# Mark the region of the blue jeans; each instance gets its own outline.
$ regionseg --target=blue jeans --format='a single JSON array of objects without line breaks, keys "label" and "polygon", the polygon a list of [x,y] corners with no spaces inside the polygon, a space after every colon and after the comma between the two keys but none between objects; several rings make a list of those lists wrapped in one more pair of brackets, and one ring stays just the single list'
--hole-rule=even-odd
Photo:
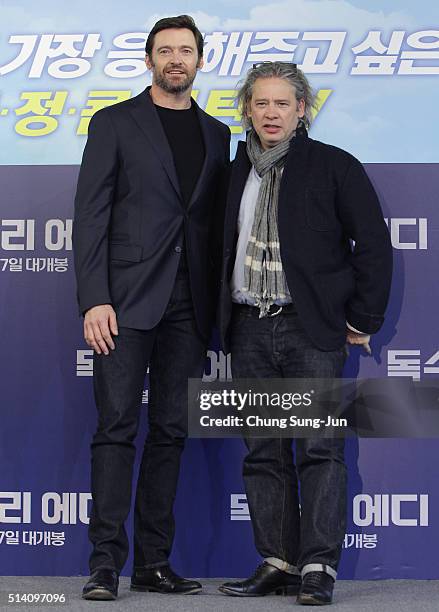
[{"label": "blue jeans", "polygon": [[202,377],[206,358],[207,340],[201,337],[196,326],[187,270],[182,266],[178,272],[168,306],[159,324],[151,330],[140,330],[121,327],[118,335],[113,338],[116,347],[108,356],[94,354],[94,388],[98,417],[98,426],[91,445],[92,457],[91,489],[93,502],[88,535],[94,547],[90,559],[90,570],[108,568],[120,572],[125,564],[128,553],[128,542],[124,524],[128,516],[131,504],[133,467],[135,456],[135,439],[137,435],[143,387],[148,364],[150,368],[149,379],[148,434],[145,442],[137,484],[134,520],[134,566],[153,567],[167,564],[174,537],[174,522],[173,509],[182,452],[187,434],[187,378]]},{"label": "blue jeans", "polygon": [[[325,571],[335,578],[345,532],[347,472],[344,460],[344,439],[296,439],[296,465],[294,461],[291,439],[246,438],[248,453],[244,460],[243,473],[256,547],[261,556],[267,559],[276,559],[305,573],[316,570]],[[232,374],[234,378],[328,378],[341,377],[346,355],[344,347],[334,351],[322,351],[313,345],[303,329],[295,310],[272,317],[258,318],[258,308],[234,306],[231,333]],[[299,482],[300,486],[300,507],[299,502]]]}]

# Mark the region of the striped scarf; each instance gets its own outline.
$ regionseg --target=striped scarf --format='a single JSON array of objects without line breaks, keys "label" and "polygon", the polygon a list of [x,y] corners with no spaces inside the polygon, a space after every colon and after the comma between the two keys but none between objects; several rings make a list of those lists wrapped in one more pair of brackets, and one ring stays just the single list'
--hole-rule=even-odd
[{"label": "striped scarf", "polygon": [[247,154],[258,175],[262,178],[258,194],[253,224],[250,237],[247,245],[244,272],[244,284],[243,291],[248,292],[254,299],[260,310],[259,318],[266,316],[271,305],[277,300],[289,297],[289,293],[280,255],[280,247],[278,229],[278,202],[282,172],[290,145],[290,141],[295,135],[295,131],[289,140],[281,142],[274,147],[267,150],[263,150],[256,132],[252,128],[247,137]]}]

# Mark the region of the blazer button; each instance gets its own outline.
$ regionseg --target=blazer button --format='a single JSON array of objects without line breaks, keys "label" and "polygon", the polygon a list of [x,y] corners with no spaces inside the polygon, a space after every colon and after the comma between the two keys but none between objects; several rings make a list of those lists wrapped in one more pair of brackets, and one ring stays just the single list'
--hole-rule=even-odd
[{"label": "blazer button", "polygon": [[174,249],[176,253],[181,253],[182,249],[180,246],[176,246]]}]

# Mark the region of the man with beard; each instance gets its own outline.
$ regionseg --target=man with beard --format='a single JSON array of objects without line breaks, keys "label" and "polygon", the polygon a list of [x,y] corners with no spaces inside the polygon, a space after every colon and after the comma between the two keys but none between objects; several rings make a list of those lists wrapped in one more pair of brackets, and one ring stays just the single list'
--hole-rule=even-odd
[{"label": "man with beard", "polygon": [[168,562],[174,535],[173,507],[181,457],[187,431],[187,378],[202,376],[216,301],[211,229],[216,207],[214,195],[229,158],[230,132],[226,126],[204,113],[191,98],[191,86],[203,62],[203,39],[191,16],[183,15],[159,20],[149,34],[146,45],[146,65],[152,72],[152,85],[133,99],[100,110],[92,118],[78,181],[73,236],[80,313],[84,315],[84,334],[87,344],[94,349],[94,390],[99,423],[92,442],[92,509],[88,534],[93,545],[90,561],[90,578],[83,590],[84,599],[116,599],[119,577],[128,555],[128,543],[124,524],[130,509],[132,475],[143,385],[149,364],[149,425],[137,485],[134,525],[134,566],[131,589],[164,593],[196,593],[202,588],[198,582],[176,576]]}]

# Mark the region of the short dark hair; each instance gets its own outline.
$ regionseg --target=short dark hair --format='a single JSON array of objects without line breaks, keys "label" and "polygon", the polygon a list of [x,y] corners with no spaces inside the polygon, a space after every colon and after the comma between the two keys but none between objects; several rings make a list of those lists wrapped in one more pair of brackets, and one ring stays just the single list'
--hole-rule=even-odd
[{"label": "short dark hair", "polygon": [[204,41],[201,33],[197,27],[194,20],[190,15],[179,15],[179,16],[163,18],[157,21],[149,33],[146,43],[145,49],[145,53],[151,56],[151,54],[153,47],[155,35],[162,30],[173,28],[189,29],[194,35],[196,42],[199,59],[203,56]]}]

